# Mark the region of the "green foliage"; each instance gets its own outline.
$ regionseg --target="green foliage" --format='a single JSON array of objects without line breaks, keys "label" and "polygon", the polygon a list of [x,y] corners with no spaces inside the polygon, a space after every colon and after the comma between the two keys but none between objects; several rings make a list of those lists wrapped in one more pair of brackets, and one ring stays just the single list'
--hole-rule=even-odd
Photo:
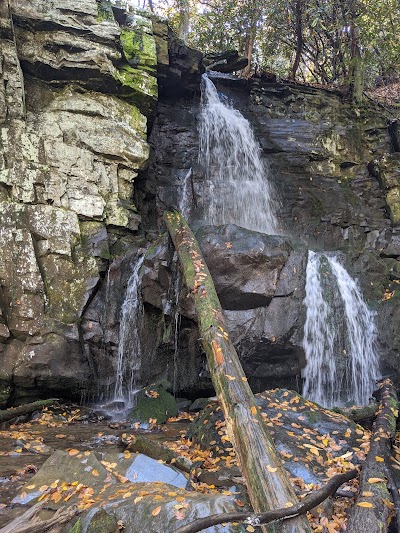
[{"label": "green foliage", "polygon": [[159,0],[155,5],[157,12],[167,17],[173,28],[180,32],[184,23],[188,23],[188,34],[184,36],[189,45],[206,52],[217,52],[233,48],[244,54],[249,35],[255,35],[252,57],[253,71],[271,70],[284,77],[289,75],[293,66],[300,37],[301,44],[300,61],[296,74],[302,80],[348,87],[352,91],[362,91],[362,71],[368,86],[388,80],[396,75],[400,65],[400,41],[397,35],[397,29],[400,24],[400,3],[395,0],[202,0]]}]

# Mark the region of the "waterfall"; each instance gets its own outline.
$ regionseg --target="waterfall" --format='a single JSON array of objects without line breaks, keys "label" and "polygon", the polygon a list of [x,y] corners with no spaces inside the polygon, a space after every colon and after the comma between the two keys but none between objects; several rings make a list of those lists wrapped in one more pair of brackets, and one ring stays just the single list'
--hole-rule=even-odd
[{"label": "waterfall", "polygon": [[191,181],[192,175],[192,169],[191,167],[184,177],[179,200],[178,209],[181,213],[187,222],[188,221],[190,214],[192,199]]},{"label": "waterfall", "polygon": [[270,234],[277,233],[277,222],[275,212],[278,204],[273,197],[272,187],[268,179],[269,175],[268,167],[261,157],[261,149],[256,140],[250,124],[240,112],[221,100],[214,84],[207,76],[203,74],[201,112],[199,128],[200,142],[199,160],[206,170],[207,189],[205,193],[209,209],[205,216],[211,224],[222,224],[233,223],[245,228]]},{"label": "waterfall", "polygon": [[304,301],[307,308],[303,345],[307,363],[303,372],[304,382],[303,396],[326,407],[349,403],[360,405],[367,404],[379,375],[379,361],[376,346],[376,333],[374,315],[368,308],[358,286],[335,256],[310,251],[306,276],[306,297]]},{"label": "waterfall", "polygon": [[140,379],[141,355],[141,340],[143,312],[143,308],[140,295],[140,270],[144,260],[144,254],[138,260],[128,281],[125,297],[121,309],[119,332],[119,340],[116,371],[116,380],[114,392],[114,401],[123,401],[126,407],[133,407],[135,395],[139,387]]}]

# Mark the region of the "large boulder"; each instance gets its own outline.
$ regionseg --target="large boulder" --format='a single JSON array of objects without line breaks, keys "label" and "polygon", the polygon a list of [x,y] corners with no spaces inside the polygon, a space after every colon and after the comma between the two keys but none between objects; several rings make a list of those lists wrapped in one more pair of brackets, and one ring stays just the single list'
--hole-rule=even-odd
[{"label": "large boulder", "polygon": [[[303,489],[305,484],[319,484],[330,475],[328,469],[333,473],[336,465],[341,465],[341,468],[350,469],[364,461],[369,445],[369,434],[360,426],[341,415],[325,409],[305,399],[295,392],[283,389],[277,389],[255,394],[256,402],[281,459],[286,469],[292,478],[300,479]],[[217,456],[223,457],[227,455],[232,445],[226,433],[225,421],[220,407],[216,402],[206,407],[191,425],[187,435],[196,443],[207,449],[211,447]]]},{"label": "large boulder", "polygon": [[[172,532],[180,526],[202,517],[217,513],[236,511],[235,495],[205,494],[192,491],[186,491],[184,487],[188,481],[185,476],[169,466],[161,464],[145,456],[128,452],[99,454],[92,452],[80,452],[74,449],[67,452],[58,450],[51,455],[32,479],[23,487],[18,496],[14,498],[13,503],[32,505],[39,499],[46,502],[46,508],[55,511],[66,504],[76,504],[83,513],[74,527],[71,523],[69,531],[76,533],[102,531],[105,523],[112,526],[121,519],[126,533],[135,533],[139,531]],[[234,526],[227,525],[210,530],[227,533],[235,531]]]},{"label": "large boulder", "polygon": [[288,259],[292,247],[284,237],[266,235],[230,224],[221,226],[204,226],[198,231],[196,236],[213,279],[223,309],[235,310],[251,309],[268,305],[276,291],[281,271]]}]

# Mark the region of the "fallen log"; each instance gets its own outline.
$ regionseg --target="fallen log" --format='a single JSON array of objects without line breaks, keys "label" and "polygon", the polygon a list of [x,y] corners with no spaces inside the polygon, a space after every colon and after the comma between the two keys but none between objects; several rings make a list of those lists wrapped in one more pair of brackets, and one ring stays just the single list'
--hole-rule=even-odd
[{"label": "fallen log", "polygon": [[156,460],[161,460],[174,466],[185,473],[191,473],[193,467],[193,463],[184,457],[157,442],[151,440],[141,435],[132,435],[127,449],[136,453],[141,453]]},{"label": "fallen log", "polygon": [[54,398],[53,399],[39,400],[28,404],[24,404],[16,407],[9,408],[4,410],[0,410],[0,423],[6,422],[11,420],[19,416],[32,413],[32,412],[43,409],[45,407],[49,407],[59,400]]},{"label": "fallen log", "polygon": [[[179,212],[165,212],[164,219],[179,257],[186,283],[194,299],[202,345],[206,353],[212,380],[225,419],[227,432],[236,453],[247,488],[250,500],[255,512],[261,512],[279,508],[298,505],[298,500],[280,458],[277,453],[272,439],[262,418],[235,349],[228,335],[220,303],[209,271],[202,256],[199,246],[193,234]],[[311,533],[310,525],[306,517],[299,516],[277,527],[273,525],[262,529],[266,531],[285,533]]]},{"label": "fallen log", "polygon": [[70,522],[80,511],[76,505],[67,508],[61,507],[50,519],[43,521],[37,516],[43,507],[44,502],[39,502],[23,514],[1,529],[0,528],[0,533],[52,533],[61,532],[66,524]]},{"label": "fallen log", "polygon": [[354,469],[346,473],[336,475],[330,479],[326,485],[320,489],[305,497],[301,502],[290,508],[283,508],[265,512],[266,513],[247,513],[243,512],[231,513],[223,513],[210,516],[196,520],[175,530],[173,533],[195,533],[216,525],[235,521],[244,522],[249,525],[256,526],[269,523],[273,521],[290,519],[303,514],[319,505],[331,495],[335,493],[342,484],[352,479],[358,475],[358,470]]},{"label": "fallen log", "polygon": [[380,405],[376,402],[368,404],[367,406],[361,406],[345,407],[341,408],[337,407],[332,408],[332,411],[343,415],[349,419],[353,421],[358,423],[364,421],[373,420],[375,417],[379,406]]},{"label": "fallen log", "polygon": [[359,493],[355,505],[350,511],[347,526],[346,533],[361,533],[367,531],[371,533],[385,533],[388,529],[388,523],[393,505],[391,501],[391,496],[388,489],[386,476],[391,452],[391,442],[395,435],[398,412],[398,402],[395,388],[388,378],[380,383],[381,399],[376,419],[373,426],[370,448],[360,478]]}]

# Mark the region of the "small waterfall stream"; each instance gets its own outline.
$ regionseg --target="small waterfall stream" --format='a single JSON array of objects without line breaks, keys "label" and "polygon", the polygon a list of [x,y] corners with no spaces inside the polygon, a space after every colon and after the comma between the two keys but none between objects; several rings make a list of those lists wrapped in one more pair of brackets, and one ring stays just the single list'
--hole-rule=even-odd
[{"label": "small waterfall stream", "polygon": [[309,251],[306,279],[306,297],[304,301],[307,308],[303,345],[305,352],[307,364],[303,372],[303,376],[305,380],[303,392],[304,396],[326,407],[350,403],[358,405],[367,404],[377,379],[379,379],[379,360],[376,347],[376,333],[374,315],[368,308],[358,286],[335,256]]},{"label": "small waterfall stream", "polygon": [[191,177],[192,179],[192,168],[190,168],[186,174],[183,179],[183,183],[181,189],[181,193],[179,198],[178,209],[184,217],[187,222],[189,218],[191,210],[192,200]]},{"label": "small waterfall stream", "polygon": [[202,84],[202,100],[199,130],[200,140],[199,160],[206,170],[207,187],[205,201],[209,203],[206,217],[211,224],[222,224],[233,223],[245,228],[269,234],[277,234],[277,222],[276,215],[277,203],[273,196],[273,190],[268,178],[269,171],[261,156],[261,149],[256,139],[249,122],[240,112],[221,100],[216,88],[207,75],[203,75]]},{"label": "small waterfall stream", "polygon": [[128,282],[125,297],[121,309],[118,352],[116,370],[116,381],[114,391],[114,402],[124,402],[126,410],[133,406],[135,395],[139,387],[140,381],[141,353],[141,342],[143,310],[140,294],[140,270],[144,260],[144,254],[137,261]]}]

